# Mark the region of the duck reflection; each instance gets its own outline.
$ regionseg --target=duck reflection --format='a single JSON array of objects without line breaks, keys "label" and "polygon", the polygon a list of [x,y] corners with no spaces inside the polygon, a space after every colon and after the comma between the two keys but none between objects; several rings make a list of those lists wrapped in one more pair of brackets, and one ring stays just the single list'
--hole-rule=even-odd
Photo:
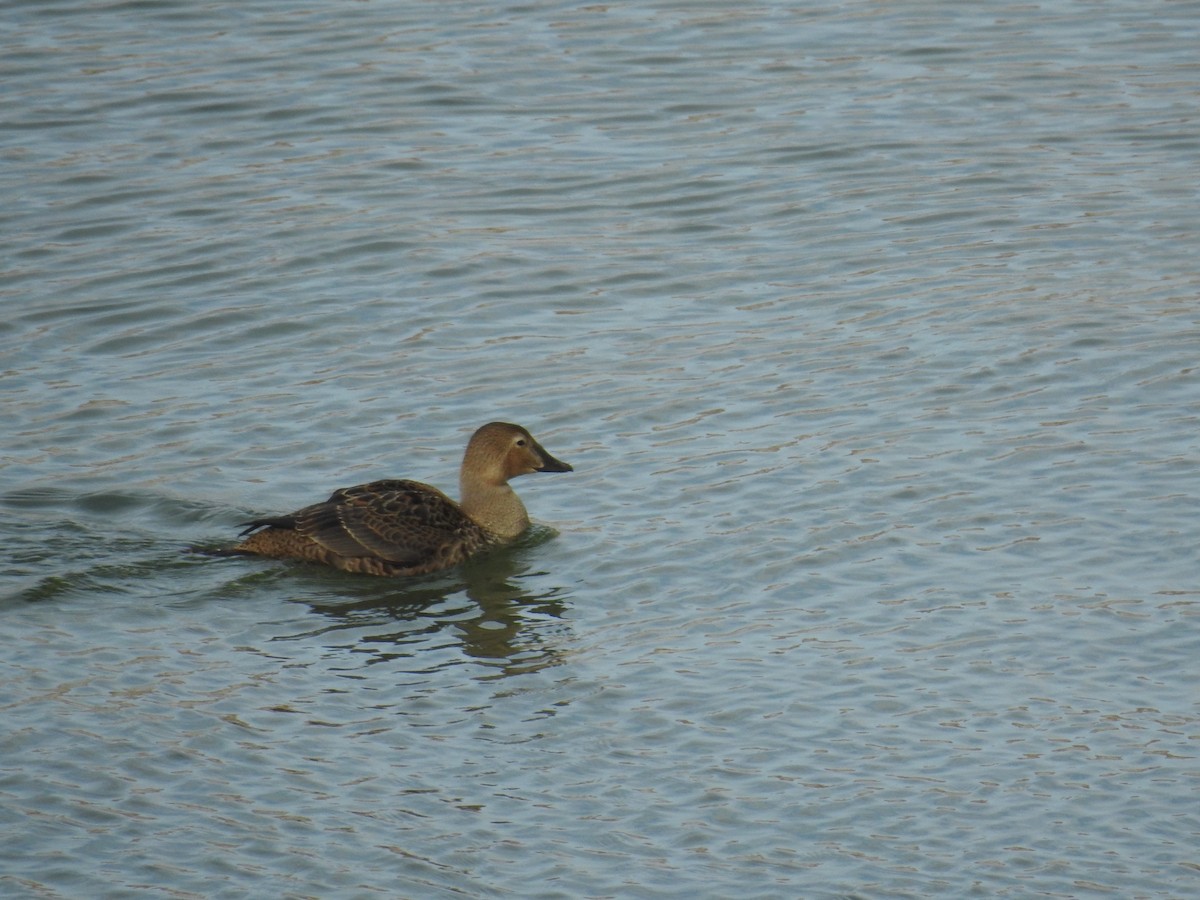
[{"label": "duck reflection", "polygon": [[498,678],[535,671],[557,664],[563,652],[559,643],[567,628],[562,619],[565,591],[559,586],[530,590],[530,584],[545,585],[545,572],[533,571],[533,548],[555,537],[554,529],[536,525],[515,543],[468,561],[450,573],[398,582],[363,578],[356,597],[347,599],[345,576],[341,576],[339,594],[302,598],[313,610],[334,622],[309,634],[354,636],[352,643],[337,642],[337,647],[356,654],[370,654],[366,664],[408,660],[422,672],[472,660],[493,669],[483,677]]}]

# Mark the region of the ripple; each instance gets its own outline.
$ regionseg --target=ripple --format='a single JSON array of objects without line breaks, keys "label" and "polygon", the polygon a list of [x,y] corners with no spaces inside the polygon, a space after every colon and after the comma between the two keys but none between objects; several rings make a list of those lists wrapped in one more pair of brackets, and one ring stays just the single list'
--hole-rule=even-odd
[{"label": "ripple", "polygon": [[[357,5],[336,11],[255,2],[227,9],[163,2],[90,9],[15,3],[3,44],[12,114],[0,130],[8,257],[3,278],[4,537],[5,805],[0,884],[22,894],[165,888],[181,895],[247,892],[267,877],[291,893],[618,895],[909,895],[1118,893],[1186,896],[1195,874],[1179,837],[1197,830],[1191,806],[1194,660],[1195,265],[1193,21],[1121,2],[1085,19],[1025,8],[849,8]],[[451,487],[468,431],[495,417],[524,421],[577,467],[566,483],[519,482],[539,529],[505,552],[434,578],[395,583],[303,566],[187,552],[225,547],[239,521],[369,477],[412,477]]]}]

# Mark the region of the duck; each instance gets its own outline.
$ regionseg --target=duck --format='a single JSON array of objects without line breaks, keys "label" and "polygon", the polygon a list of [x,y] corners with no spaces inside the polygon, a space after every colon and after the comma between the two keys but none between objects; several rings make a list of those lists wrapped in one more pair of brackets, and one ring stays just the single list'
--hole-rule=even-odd
[{"label": "duck", "polygon": [[513,541],[531,525],[526,507],[509,484],[510,479],[535,472],[572,472],[574,467],[554,457],[521,425],[494,421],[478,428],[468,442],[460,469],[460,501],[456,502],[436,487],[416,481],[387,479],[335,490],[328,499],[285,515],[242,522],[241,540],[229,553],[321,563],[348,572],[382,576],[415,576],[450,568],[487,549]]}]

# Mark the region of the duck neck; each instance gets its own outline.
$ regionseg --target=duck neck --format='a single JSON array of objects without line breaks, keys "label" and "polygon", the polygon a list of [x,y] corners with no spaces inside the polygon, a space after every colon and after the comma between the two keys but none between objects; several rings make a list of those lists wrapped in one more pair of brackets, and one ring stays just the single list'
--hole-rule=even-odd
[{"label": "duck neck", "polygon": [[530,523],[526,509],[519,497],[507,483],[495,484],[469,484],[464,481],[461,485],[461,508],[468,517],[487,530],[506,540],[514,539],[524,531]]}]

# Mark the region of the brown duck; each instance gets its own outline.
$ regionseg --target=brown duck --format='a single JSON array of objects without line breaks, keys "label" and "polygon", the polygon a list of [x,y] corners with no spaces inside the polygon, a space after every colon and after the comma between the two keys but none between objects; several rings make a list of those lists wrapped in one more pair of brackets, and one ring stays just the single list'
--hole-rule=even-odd
[{"label": "brown duck", "polygon": [[456,565],[482,549],[516,539],[531,523],[524,505],[507,481],[531,472],[569,472],[573,467],[551,456],[522,426],[494,421],[477,429],[467,445],[460,472],[461,503],[456,503],[433,486],[410,480],[383,480],[336,490],[326,501],[302,508],[293,514],[241,523],[247,527],[239,535],[246,538],[231,551],[273,558],[315,561],[351,572],[386,576],[419,575]]}]

